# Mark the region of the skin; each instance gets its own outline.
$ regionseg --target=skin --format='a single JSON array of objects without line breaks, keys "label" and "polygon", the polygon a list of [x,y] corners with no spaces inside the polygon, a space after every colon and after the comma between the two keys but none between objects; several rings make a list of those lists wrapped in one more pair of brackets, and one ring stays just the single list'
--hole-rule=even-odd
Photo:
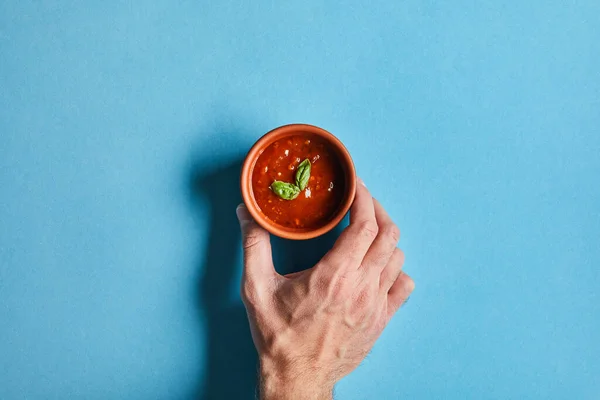
[{"label": "skin", "polygon": [[401,270],[404,260],[404,253],[396,247],[401,233],[379,202],[372,197],[363,182],[359,180],[355,201],[350,212],[350,225],[344,230],[331,250],[311,269],[283,276],[276,272],[273,265],[269,234],[256,223],[243,205],[238,206],[237,213],[243,237],[244,265],[241,294],[247,312],[253,339],[259,355],[262,400],[312,400],[331,399],[334,385],[358,366],[368,353],[394,314],[406,300],[414,289],[414,281]]}]

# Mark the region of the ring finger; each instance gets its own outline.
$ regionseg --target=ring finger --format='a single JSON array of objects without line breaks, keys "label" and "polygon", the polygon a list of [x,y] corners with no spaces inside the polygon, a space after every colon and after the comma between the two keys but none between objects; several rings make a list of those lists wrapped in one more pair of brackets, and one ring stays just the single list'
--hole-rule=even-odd
[{"label": "ring finger", "polygon": [[383,270],[380,277],[380,292],[385,295],[386,295],[398,277],[402,269],[404,263],[405,257],[403,251],[398,248],[395,248],[386,266]]}]

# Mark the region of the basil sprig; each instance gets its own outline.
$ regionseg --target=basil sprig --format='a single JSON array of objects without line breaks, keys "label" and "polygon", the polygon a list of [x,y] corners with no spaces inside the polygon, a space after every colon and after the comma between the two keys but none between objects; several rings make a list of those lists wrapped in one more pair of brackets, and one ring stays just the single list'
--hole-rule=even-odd
[{"label": "basil sprig", "polygon": [[311,164],[309,159],[304,159],[298,166],[295,177],[295,184],[285,182],[276,180],[271,184],[272,191],[281,198],[285,200],[292,200],[298,197],[301,191],[305,189],[309,181],[311,169]]},{"label": "basil sprig", "polygon": [[298,166],[295,178],[295,182],[297,187],[301,190],[305,189],[310,178],[311,166],[309,159],[305,159],[305,160],[301,162]]},{"label": "basil sprig", "polygon": [[300,193],[300,189],[295,185],[285,182],[276,180],[271,184],[271,188],[273,192],[283,199],[288,200],[292,200],[296,198]]}]

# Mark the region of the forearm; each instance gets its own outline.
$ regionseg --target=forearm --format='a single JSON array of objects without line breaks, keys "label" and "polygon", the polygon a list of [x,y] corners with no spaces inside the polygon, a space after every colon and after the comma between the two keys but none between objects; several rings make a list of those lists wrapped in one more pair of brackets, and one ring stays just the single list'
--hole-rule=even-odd
[{"label": "forearm", "polygon": [[331,400],[333,397],[333,383],[324,380],[308,372],[297,374],[284,372],[271,363],[261,362],[260,373],[260,400]]}]

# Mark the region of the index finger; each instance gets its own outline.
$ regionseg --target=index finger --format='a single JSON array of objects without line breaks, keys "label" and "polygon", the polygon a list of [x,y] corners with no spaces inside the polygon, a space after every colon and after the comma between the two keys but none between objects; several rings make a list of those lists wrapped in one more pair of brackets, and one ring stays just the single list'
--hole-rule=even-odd
[{"label": "index finger", "polygon": [[376,237],[378,232],[378,227],[376,219],[373,199],[370,193],[361,179],[357,178],[358,182],[355,199],[350,212],[350,224],[342,233],[331,250],[324,256],[323,261],[341,268],[358,268],[372,243]]}]

